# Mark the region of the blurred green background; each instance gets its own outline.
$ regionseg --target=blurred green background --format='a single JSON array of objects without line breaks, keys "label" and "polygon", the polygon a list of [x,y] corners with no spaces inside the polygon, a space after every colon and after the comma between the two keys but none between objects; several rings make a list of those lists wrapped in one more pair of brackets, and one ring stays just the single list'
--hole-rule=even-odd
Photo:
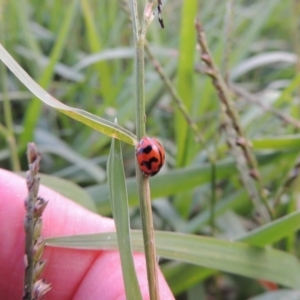
[{"label": "blurred green background", "polygon": [[[145,72],[147,135],[158,137],[166,150],[166,162],[159,174],[151,179],[155,229],[210,235],[224,239],[234,238],[261,225],[261,220],[253,206],[235,165],[235,159],[227,145],[224,132],[218,95],[210,79],[205,75],[196,44],[195,18],[199,17],[203,25],[211,52],[222,74],[227,78],[234,104],[247,137],[252,143],[269,201],[274,206],[275,216],[280,217],[298,210],[299,195],[297,158],[300,144],[300,107],[299,103],[300,89],[300,41],[299,28],[300,2],[296,0],[234,1],[203,0],[199,1],[164,0],[162,15],[166,29],[161,29],[156,16],[146,34],[150,48],[181,97],[192,119],[196,122],[206,143],[206,149],[195,138],[194,134],[175,104],[166,86],[157,73],[151,60],[146,56]],[[1,0],[0,42],[34,80],[63,103],[89,112],[111,121],[117,118],[120,125],[135,133],[134,56],[129,1],[63,0]],[[27,142],[34,141],[42,154],[41,170],[43,183],[52,187],[97,213],[111,216],[108,187],[106,181],[106,166],[110,145],[110,138],[50,108],[34,97],[1,62],[0,71],[0,167],[14,171],[26,171],[27,163],[25,154]],[[229,274],[212,272],[191,265],[162,261],[162,268],[173,291],[179,299],[246,299],[265,292],[265,286],[255,280]],[[141,228],[136,186],[134,147],[123,143],[123,152],[131,212],[132,228]],[[296,234],[291,235],[278,243],[274,247],[299,256],[299,240]],[[208,151],[215,159],[215,166],[208,160]],[[138,1],[140,15],[143,11],[144,1]]]}]

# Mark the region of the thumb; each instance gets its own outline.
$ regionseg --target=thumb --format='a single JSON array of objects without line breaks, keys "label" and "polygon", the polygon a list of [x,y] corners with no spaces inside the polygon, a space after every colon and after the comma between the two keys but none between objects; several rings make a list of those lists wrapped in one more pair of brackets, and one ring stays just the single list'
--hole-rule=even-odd
[{"label": "thumb", "polygon": [[[43,277],[52,284],[52,289],[47,295],[47,299],[63,300],[74,299],[103,299],[107,300],[126,299],[124,289],[119,252],[115,251],[101,251],[54,248],[50,247],[45,249],[43,257],[47,262]],[[2,223],[0,227],[0,239],[2,243],[0,249],[0,294],[2,299],[21,299],[23,291],[24,261],[24,242],[25,238],[23,224],[25,214],[24,201],[27,195],[27,187],[24,179],[8,171],[0,169],[0,219]],[[112,219],[102,217],[87,210],[45,186],[41,185],[38,194],[49,201],[48,205],[43,215],[43,228],[42,233],[43,237],[49,237],[63,235],[106,232],[115,230],[114,223]],[[134,261],[143,299],[149,299],[146,267],[144,254],[134,253]],[[160,298],[166,300],[174,298],[161,272],[158,271]]]}]

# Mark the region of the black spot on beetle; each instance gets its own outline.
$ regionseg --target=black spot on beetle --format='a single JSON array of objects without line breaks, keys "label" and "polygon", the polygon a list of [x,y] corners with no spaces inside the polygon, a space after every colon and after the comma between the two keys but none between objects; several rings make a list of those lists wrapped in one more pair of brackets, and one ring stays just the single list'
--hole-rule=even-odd
[{"label": "black spot on beetle", "polygon": [[159,160],[155,157],[151,157],[153,158],[149,158],[151,159],[147,161],[142,161],[141,165],[144,166],[146,166],[147,169],[150,170],[152,169],[151,165],[153,164],[151,163],[157,163],[158,161]]},{"label": "black spot on beetle", "polygon": [[152,150],[153,149],[152,146],[148,145],[147,147],[141,149],[139,152],[147,154],[149,154]]}]

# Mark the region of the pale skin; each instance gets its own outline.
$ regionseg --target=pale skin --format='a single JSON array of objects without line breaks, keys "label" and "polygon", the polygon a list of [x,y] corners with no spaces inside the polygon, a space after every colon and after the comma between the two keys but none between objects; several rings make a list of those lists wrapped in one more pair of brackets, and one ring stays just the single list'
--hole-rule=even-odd
[{"label": "pale skin", "polygon": [[[46,300],[90,299],[119,300],[126,299],[124,289],[119,254],[115,251],[99,251],[64,249],[47,247],[44,252],[43,259],[47,260],[47,265],[42,277],[52,284],[52,289],[47,295]],[[24,179],[8,171],[0,169],[0,238],[1,242],[0,253],[0,291],[1,299],[22,299],[24,268],[24,233],[23,222],[25,213],[24,202],[27,192],[27,188]],[[39,195],[48,200],[49,203],[43,215],[43,226],[42,235],[45,237],[114,231],[114,223],[112,219],[102,217],[85,209],[50,189],[41,185]],[[134,260],[143,299],[149,299],[144,254],[134,253]],[[164,300],[173,300],[174,298],[161,272],[159,270],[159,284],[160,298]]]}]

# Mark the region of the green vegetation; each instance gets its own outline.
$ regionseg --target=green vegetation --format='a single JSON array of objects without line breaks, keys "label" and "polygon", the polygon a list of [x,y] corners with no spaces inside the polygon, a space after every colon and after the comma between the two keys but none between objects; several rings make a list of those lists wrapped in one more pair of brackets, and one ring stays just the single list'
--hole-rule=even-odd
[{"label": "green vegetation", "polygon": [[[297,297],[300,287],[299,239],[300,217],[298,212],[300,127],[300,64],[297,58],[300,54],[300,30],[299,26],[300,4],[295,0],[282,1],[210,0],[164,0],[162,12],[165,28],[161,29],[156,16],[146,34],[144,79],[145,99],[146,135],[157,137],[163,144],[166,154],[166,162],[160,173],[150,180],[157,253],[163,272],[176,297],[181,300],[208,299],[262,300]],[[136,96],[136,55],[132,30],[130,0],[111,1],[81,0],[40,1],[36,0],[1,1],[0,58],[4,63],[0,63],[0,167],[14,171],[26,170],[26,144],[33,140],[42,154],[41,168],[43,184],[48,185],[89,209],[102,215],[119,217],[117,228],[121,228],[120,235],[108,234],[48,240],[50,244],[71,247],[115,249],[128,228],[128,215],[116,207],[118,199],[114,199],[111,207],[110,197],[128,198],[131,228],[141,229],[135,163],[134,146],[143,131],[141,117],[136,125]],[[197,32],[194,25],[196,17],[200,20],[214,64],[197,43]],[[132,248],[141,251],[143,247],[141,231],[132,231]],[[126,181],[120,175],[124,167],[120,164],[114,164],[113,157],[123,158]],[[138,10],[141,24],[145,1],[138,0]],[[276,283],[278,291],[268,291],[266,281]],[[112,137],[118,139],[116,146],[111,148]]]}]

